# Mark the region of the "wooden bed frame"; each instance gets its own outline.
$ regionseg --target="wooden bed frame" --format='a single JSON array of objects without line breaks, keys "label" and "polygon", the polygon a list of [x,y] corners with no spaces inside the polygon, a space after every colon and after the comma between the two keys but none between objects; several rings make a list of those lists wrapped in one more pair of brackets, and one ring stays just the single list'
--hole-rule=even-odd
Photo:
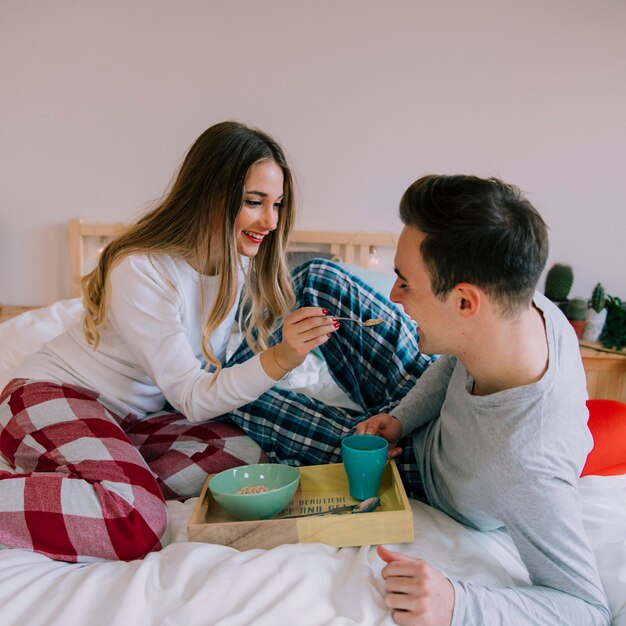
[{"label": "wooden bed frame", "polygon": [[[328,252],[345,262],[367,267],[369,254],[376,248],[395,248],[398,238],[397,234],[389,232],[377,233],[357,232],[316,231],[296,230],[291,235],[290,248],[296,250],[311,250]],[[90,268],[85,267],[87,246],[100,247],[124,230],[127,225],[122,223],[90,223],[74,218],[69,220],[69,253],[70,261],[71,297],[80,296],[80,279]]]}]

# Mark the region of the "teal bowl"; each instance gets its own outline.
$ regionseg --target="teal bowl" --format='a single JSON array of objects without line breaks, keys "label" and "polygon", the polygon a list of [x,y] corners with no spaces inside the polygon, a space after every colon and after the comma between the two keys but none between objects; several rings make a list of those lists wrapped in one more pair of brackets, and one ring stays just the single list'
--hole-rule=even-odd
[{"label": "teal bowl", "polygon": [[[220,506],[234,517],[240,520],[259,520],[272,518],[283,510],[291,501],[299,484],[300,474],[296,468],[283,464],[269,464],[246,465],[229,469],[215,475],[209,482],[208,486],[214,499]],[[240,490],[249,491],[257,487],[263,487],[270,490],[257,493],[240,493]]]}]

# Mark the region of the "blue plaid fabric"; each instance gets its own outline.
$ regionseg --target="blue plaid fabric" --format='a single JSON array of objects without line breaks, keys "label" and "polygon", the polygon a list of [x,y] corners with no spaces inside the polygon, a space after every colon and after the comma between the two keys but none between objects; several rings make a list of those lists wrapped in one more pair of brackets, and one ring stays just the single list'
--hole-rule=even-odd
[{"label": "blue plaid fabric", "polygon": [[[364,409],[359,411],[327,405],[320,401],[302,394],[274,387],[254,401],[223,417],[238,425],[267,453],[270,460],[295,466],[340,462],[340,439],[353,432],[357,424],[372,415],[389,411],[396,406],[431,362],[431,358],[420,353],[418,347],[418,337],[415,325],[396,305],[336,264],[326,260],[314,260],[298,266],[292,273],[298,306],[315,306],[327,309],[331,315],[356,317],[362,319],[382,317],[386,323],[370,328],[361,328],[358,324],[344,323],[321,348],[333,378],[349,397]],[[244,340],[225,365],[229,366],[247,360],[253,355]],[[270,337],[270,345],[280,342],[282,333],[280,328]]]},{"label": "blue plaid fabric", "polygon": [[402,448],[402,452],[395,460],[402,481],[406,492],[409,497],[428,503],[423,487],[423,483],[416,461],[415,452],[412,439],[412,433],[400,439],[398,446]]}]

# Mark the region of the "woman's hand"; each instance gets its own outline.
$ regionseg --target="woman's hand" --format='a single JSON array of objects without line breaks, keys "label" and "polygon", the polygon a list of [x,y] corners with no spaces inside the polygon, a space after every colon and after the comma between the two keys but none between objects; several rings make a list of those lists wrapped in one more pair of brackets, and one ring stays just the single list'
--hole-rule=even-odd
[{"label": "woman's hand", "polygon": [[281,343],[276,346],[276,355],[281,365],[292,369],[302,364],[308,354],[314,349],[327,341],[331,333],[336,331],[339,327],[339,322],[335,322],[332,317],[327,317],[328,313],[325,309],[314,307],[304,307],[294,311],[284,318],[283,325],[283,338]]},{"label": "woman's hand", "polygon": [[369,434],[381,436],[388,441],[389,447],[388,458],[393,458],[401,454],[402,448],[397,446],[398,442],[402,436],[402,426],[398,420],[393,416],[389,414],[377,414],[362,422],[357,425],[356,430],[356,434]]},{"label": "woman's hand", "polygon": [[339,328],[340,324],[329,317],[327,310],[316,307],[303,307],[294,311],[285,317],[283,323],[283,338],[281,342],[261,355],[261,362],[268,375],[276,380],[284,376],[287,372],[303,363],[307,355],[315,348],[326,342],[331,334]]}]

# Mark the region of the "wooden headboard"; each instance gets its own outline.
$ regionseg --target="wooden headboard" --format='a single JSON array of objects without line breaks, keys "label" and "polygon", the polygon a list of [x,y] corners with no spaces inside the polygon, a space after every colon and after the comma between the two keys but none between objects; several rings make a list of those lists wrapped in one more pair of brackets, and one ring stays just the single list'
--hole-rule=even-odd
[{"label": "wooden headboard", "polygon": [[[329,252],[342,261],[368,268],[368,259],[371,252],[379,248],[395,248],[398,238],[397,234],[389,232],[376,233],[362,232],[313,231],[297,230],[292,233],[290,241],[290,249],[324,251]],[[95,259],[100,249],[111,239],[123,231],[127,225],[122,223],[89,223],[75,218],[69,220],[69,248],[71,285],[70,292],[72,298],[80,295],[80,278],[92,269],[88,258]]]}]

